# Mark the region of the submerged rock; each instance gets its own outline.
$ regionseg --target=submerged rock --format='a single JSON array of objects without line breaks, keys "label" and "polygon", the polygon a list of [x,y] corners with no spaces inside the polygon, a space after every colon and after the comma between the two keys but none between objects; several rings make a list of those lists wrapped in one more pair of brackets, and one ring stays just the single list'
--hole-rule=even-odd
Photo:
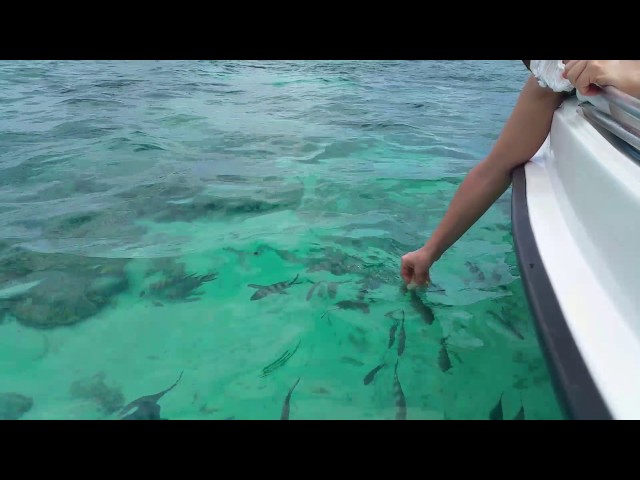
[{"label": "submerged rock", "polygon": [[0,420],[18,420],[33,407],[33,399],[30,397],[15,393],[0,393]]},{"label": "submerged rock", "polygon": [[108,386],[105,382],[105,374],[101,372],[89,378],[78,380],[71,384],[70,391],[71,395],[75,398],[95,402],[102,411],[107,415],[109,415],[122,408],[125,400],[124,396],[120,388]]},{"label": "submerged rock", "polygon": [[24,295],[13,301],[10,310],[19,322],[24,325],[39,328],[50,328],[63,325],[71,325],[96,314],[109,303],[111,297],[127,288],[127,282],[126,278],[109,277],[107,281],[104,277],[91,278],[87,273],[55,271],[35,272],[25,277],[25,281],[40,280],[40,283]]},{"label": "submerged rock", "polygon": [[128,288],[128,280],[124,270],[127,260],[117,259],[90,258],[66,254],[48,254],[16,249],[9,254],[0,259],[0,283],[8,280],[32,286],[24,291],[18,291],[9,298],[4,298],[2,308],[12,315],[23,325],[38,328],[53,328],[59,326],[74,324],[94,315],[110,303],[111,299]]}]

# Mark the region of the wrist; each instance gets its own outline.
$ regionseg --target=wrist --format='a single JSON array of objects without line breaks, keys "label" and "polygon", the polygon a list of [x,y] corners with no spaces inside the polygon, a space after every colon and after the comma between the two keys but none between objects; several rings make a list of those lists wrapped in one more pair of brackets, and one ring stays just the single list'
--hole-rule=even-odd
[{"label": "wrist", "polygon": [[424,246],[420,249],[427,257],[430,261],[431,264],[438,260],[441,256],[443,252],[431,238],[430,240],[426,242]]}]

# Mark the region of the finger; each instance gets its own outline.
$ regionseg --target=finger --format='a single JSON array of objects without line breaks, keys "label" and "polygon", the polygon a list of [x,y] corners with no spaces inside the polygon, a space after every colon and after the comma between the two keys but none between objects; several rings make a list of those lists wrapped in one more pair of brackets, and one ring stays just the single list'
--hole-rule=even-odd
[{"label": "finger", "polygon": [[427,269],[422,267],[419,267],[415,269],[415,271],[414,282],[418,285],[424,285],[427,283],[428,279],[428,273]]},{"label": "finger", "polygon": [[587,95],[589,91],[591,86],[591,82],[590,77],[587,72],[583,72],[576,80],[574,84],[578,92],[583,95]]},{"label": "finger", "polygon": [[590,91],[590,87],[595,84],[598,77],[600,73],[600,69],[597,62],[591,61],[585,61],[585,67],[582,71],[577,77],[574,84],[576,88],[581,94],[586,95]]},{"label": "finger", "polygon": [[578,78],[583,72],[587,66],[587,60],[580,60],[575,62],[572,66],[570,61],[567,65],[568,68],[565,69],[566,77],[575,87]]},{"label": "finger", "polygon": [[405,283],[408,284],[413,280],[414,274],[413,268],[410,266],[409,262],[408,262],[403,259],[402,262],[401,271],[401,275]]},{"label": "finger", "polygon": [[572,67],[579,61],[575,60],[563,60],[563,62],[565,65],[562,75],[565,78],[567,78],[567,71]]}]

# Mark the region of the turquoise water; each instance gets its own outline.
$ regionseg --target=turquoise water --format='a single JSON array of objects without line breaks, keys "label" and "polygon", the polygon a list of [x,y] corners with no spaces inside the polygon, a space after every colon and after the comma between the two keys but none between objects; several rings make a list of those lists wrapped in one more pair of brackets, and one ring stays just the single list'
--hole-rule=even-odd
[{"label": "turquoise water", "polygon": [[525,299],[510,234],[510,191],[432,268],[433,287],[416,297],[400,289],[399,257],[421,245],[438,223],[466,172],[488,152],[509,114],[527,73],[519,61],[356,61],[352,62],[164,61],[0,62],[0,416],[27,419],[116,419],[124,404],[178,384],[158,400],[162,419],[280,419],[290,388],[289,419],[487,419],[501,397],[504,419],[512,419],[523,406],[526,419],[562,419]]}]

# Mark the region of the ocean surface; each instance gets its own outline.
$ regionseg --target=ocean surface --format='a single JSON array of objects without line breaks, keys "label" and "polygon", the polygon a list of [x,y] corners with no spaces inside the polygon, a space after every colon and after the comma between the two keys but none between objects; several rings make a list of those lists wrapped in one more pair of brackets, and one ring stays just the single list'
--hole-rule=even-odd
[{"label": "ocean surface", "polygon": [[510,112],[528,73],[519,61],[32,61],[0,63],[0,419],[114,419],[123,418],[212,419],[562,419],[523,291],[511,235],[509,190],[431,270],[433,286],[416,294],[401,289],[400,256],[422,245],[437,225],[465,174],[488,153]]}]

